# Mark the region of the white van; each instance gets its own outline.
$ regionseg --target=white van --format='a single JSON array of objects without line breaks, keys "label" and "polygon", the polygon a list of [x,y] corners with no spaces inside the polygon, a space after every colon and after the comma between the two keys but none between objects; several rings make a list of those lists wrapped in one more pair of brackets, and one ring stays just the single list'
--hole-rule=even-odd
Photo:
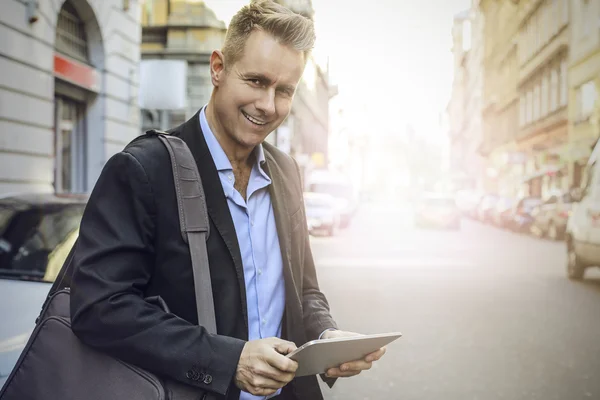
[{"label": "white van", "polygon": [[600,267],[600,140],[596,145],[585,171],[582,188],[573,190],[573,200],[577,202],[573,208],[572,214],[568,221],[566,237],[568,253],[568,265],[567,270],[569,279],[579,280],[583,278],[586,268],[594,266]]}]

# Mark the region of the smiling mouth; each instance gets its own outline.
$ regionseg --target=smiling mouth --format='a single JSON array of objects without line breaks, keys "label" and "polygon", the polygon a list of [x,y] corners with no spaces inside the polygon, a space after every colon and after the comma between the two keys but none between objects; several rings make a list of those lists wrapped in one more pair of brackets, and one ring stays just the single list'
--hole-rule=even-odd
[{"label": "smiling mouth", "polygon": [[259,126],[263,126],[267,124],[267,122],[264,122],[258,119],[251,116],[242,110],[242,113],[246,119],[255,125]]}]

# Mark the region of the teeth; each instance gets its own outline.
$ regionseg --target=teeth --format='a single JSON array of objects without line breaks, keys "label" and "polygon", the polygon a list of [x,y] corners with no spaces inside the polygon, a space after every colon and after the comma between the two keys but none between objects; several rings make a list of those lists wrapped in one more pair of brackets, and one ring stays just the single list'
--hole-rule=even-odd
[{"label": "teeth", "polygon": [[250,121],[255,124],[260,125],[264,125],[267,123],[256,119],[249,115],[244,112],[242,112],[245,117]]}]

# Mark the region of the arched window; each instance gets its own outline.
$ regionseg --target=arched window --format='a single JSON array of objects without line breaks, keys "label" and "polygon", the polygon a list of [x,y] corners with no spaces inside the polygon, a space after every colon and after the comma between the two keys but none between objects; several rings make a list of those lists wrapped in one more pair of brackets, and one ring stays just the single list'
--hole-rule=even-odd
[{"label": "arched window", "polygon": [[80,17],[70,0],[64,2],[59,14],[56,32],[55,49],[59,52],[78,60],[89,64],[89,56],[87,39],[85,31],[85,24]]}]

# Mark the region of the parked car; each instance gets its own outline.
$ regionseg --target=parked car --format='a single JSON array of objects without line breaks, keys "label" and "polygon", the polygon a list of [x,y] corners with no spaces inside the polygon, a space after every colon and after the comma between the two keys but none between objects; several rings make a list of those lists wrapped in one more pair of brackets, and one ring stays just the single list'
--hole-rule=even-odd
[{"label": "parked car", "polygon": [[491,194],[486,194],[483,198],[478,207],[477,212],[477,219],[482,222],[491,223],[493,219],[493,215],[492,214],[496,204],[499,198],[497,195]]},{"label": "parked car", "polygon": [[493,225],[503,228],[508,228],[510,224],[512,213],[515,203],[514,199],[506,197],[500,197],[496,202],[494,208],[490,212]]},{"label": "parked car", "polygon": [[458,230],[461,226],[461,214],[459,209],[453,196],[451,195],[435,193],[430,193],[423,195],[416,205],[415,224],[420,227],[436,227],[449,228]]},{"label": "parked car", "polygon": [[306,186],[307,192],[320,193],[329,195],[333,197],[336,203],[340,217],[340,228],[345,228],[349,226],[353,217],[359,206],[359,198],[358,193],[352,180],[346,175],[327,170],[315,170],[310,173],[307,179]]},{"label": "parked car", "polygon": [[78,235],[79,226],[85,205],[85,197],[63,197],[50,194],[28,194],[23,195],[0,198],[0,317],[3,322],[0,326],[0,387],[4,384],[34,328],[35,322],[52,283],[60,270]]},{"label": "parked car", "polygon": [[591,156],[586,167],[583,187],[573,190],[572,197],[574,204],[571,217],[569,218],[565,237],[567,246],[568,257],[567,272],[570,279],[578,280],[583,278],[586,269],[593,266],[600,267],[600,141]]},{"label": "parked car", "polygon": [[535,197],[524,197],[518,201],[512,211],[509,228],[516,232],[525,233],[529,233],[532,224],[534,220],[533,213],[542,203],[542,199]]},{"label": "parked car", "polygon": [[534,222],[531,227],[532,233],[542,237],[547,237],[553,240],[563,240],[566,230],[567,222],[571,214],[573,205],[571,196],[568,192],[564,194],[555,194],[549,197],[538,209],[534,216]]},{"label": "parked car", "polygon": [[329,236],[334,236],[341,223],[339,208],[335,198],[332,196],[327,194],[310,192],[306,192],[304,195],[305,206],[309,233],[313,235],[323,233]]},{"label": "parked car", "polygon": [[482,193],[472,190],[461,190],[456,193],[456,202],[459,209],[464,217],[475,219],[477,218],[477,211],[483,197]]}]

